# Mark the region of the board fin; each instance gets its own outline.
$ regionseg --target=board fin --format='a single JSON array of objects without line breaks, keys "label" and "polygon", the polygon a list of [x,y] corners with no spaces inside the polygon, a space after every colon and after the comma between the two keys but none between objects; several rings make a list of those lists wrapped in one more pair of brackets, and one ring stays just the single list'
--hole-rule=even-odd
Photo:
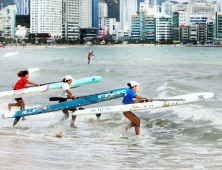
[{"label": "board fin", "polygon": [[15,126],[19,121],[21,117],[16,117],[14,121],[13,126]]}]

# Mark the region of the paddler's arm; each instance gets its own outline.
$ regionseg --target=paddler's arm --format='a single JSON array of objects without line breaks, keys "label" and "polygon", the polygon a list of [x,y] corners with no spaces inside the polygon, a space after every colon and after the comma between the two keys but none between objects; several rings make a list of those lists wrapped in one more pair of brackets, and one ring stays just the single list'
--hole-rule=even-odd
[{"label": "paddler's arm", "polygon": [[74,99],[78,98],[72,94],[70,90],[66,90],[66,91],[69,95],[68,94],[68,98],[76,98]]},{"label": "paddler's arm", "polygon": [[30,81],[27,81],[28,84],[33,84],[39,86],[41,85]]},{"label": "paddler's arm", "polygon": [[[140,99],[147,99],[150,103],[151,99],[141,96],[136,96],[133,98]],[[136,103],[141,103],[138,101],[136,101]]]}]

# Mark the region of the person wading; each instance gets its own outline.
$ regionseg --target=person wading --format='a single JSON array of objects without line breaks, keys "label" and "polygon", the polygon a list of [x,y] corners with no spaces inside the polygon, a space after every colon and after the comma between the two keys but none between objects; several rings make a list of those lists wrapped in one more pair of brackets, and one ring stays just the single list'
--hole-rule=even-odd
[{"label": "person wading", "polygon": [[[28,86],[27,83],[29,84],[33,84],[39,86],[41,85],[36,83],[35,83],[28,80],[29,78],[29,72],[26,70],[22,71],[21,71],[17,73],[18,77],[21,77],[21,79],[17,82],[13,88],[15,89],[13,90],[19,90],[25,88],[29,87]],[[15,99],[17,103],[10,103],[8,104],[8,108],[11,112],[11,107],[14,106],[21,107],[21,110],[24,110],[25,108],[25,104],[22,98],[15,98]],[[14,121],[13,127],[14,126],[17,124],[21,117],[16,117]],[[22,120],[25,120],[25,117],[22,117]]]},{"label": "person wading", "polygon": [[[69,85],[73,82],[71,81],[74,80],[70,75],[67,75],[64,80],[67,83],[64,83],[60,91],[60,98],[59,103],[66,102],[67,100],[67,98],[74,98],[76,99],[77,97],[73,95],[69,89]],[[66,109],[62,110],[65,115],[62,119],[61,121],[63,121],[69,118],[69,112],[67,111],[71,111],[74,112],[78,109],[74,108],[70,108],[72,109]],[[76,118],[76,116],[72,116],[72,121],[70,127],[73,128],[77,128],[74,124],[74,122]]]},{"label": "person wading", "polygon": [[[140,89],[140,84],[134,81],[131,81],[131,82],[127,84],[130,88],[126,93],[124,97],[122,102],[123,104],[127,104],[140,103],[140,101],[133,101],[134,97],[136,99],[145,99],[149,101],[149,102],[152,101],[148,98],[141,96],[139,96],[135,93],[138,93]],[[125,111],[127,112],[123,112],[124,116],[130,120],[132,122],[127,126],[125,127],[126,131],[130,128],[135,126],[135,131],[137,136],[138,135],[140,134],[140,120],[135,114],[130,111]]]}]

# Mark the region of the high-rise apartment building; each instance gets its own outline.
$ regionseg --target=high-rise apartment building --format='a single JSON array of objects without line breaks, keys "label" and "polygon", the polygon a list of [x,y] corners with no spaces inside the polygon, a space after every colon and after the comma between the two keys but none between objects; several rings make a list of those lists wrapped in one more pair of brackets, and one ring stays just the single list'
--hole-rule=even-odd
[{"label": "high-rise apartment building", "polygon": [[107,2],[106,4],[103,0],[102,2],[99,2],[99,18],[108,17],[108,9]]},{"label": "high-rise apartment building", "polygon": [[164,40],[168,40],[172,39],[172,16],[166,15],[159,13],[158,12],[155,16],[155,20],[156,24],[155,25],[156,37],[156,41]]},{"label": "high-rise apartment building", "polygon": [[97,36],[99,32],[99,0],[92,0],[92,27],[96,27],[97,29]]},{"label": "high-rise apartment building", "polygon": [[62,37],[68,39],[78,38],[80,36],[79,23],[79,0],[63,0],[62,9]]},{"label": "high-rise apartment building", "polygon": [[52,38],[62,38],[62,0],[50,0],[52,1],[44,0],[31,0],[31,4],[30,19],[30,28],[31,26],[30,32],[33,33],[48,33],[50,34]]},{"label": "high-rise apartment building", "polygon": [[146,15],[154,15],[154,14],[159,12],[159,8],[160,9],[158,4],[157,1],[158,0],[145,0],[145,1],[140,3],[139,11],[144,11]]},{"label": "high-rise apartment building", "polygon": [[15,0],[16,10],[16,15],[29,15],[30,13],[30,0]]},{"label": "high-rise apartment building", "polygon": [[15,28],[16,22],[16,6],[14,5],[10,5],[6,7],[0,11],[0,37],[8,38],[12,38],[15,39],[15,32],[16,26]]},{"label": "high-rise apartment building", "polygon": [[130,27],[131,25],[131,16],[136,14],[137,12],[137,0],[120,0],[119,5],[120,3],[120,29],[124,29],[125,25],[126,26]]},{"label": "high-rise apartment building", "polygon": [[99,2],[99,28],[103,28],[102,27],[107,25],[105,25],[106,19],[108,16],[108,9],[107,2],[106,4],[103,0],[102,2]]},{"label": "high-rise apartment building", "polygon": [[2,8],[3,10],[3,3],[0,2],[0,12],[1,10]]},{"label": "high-rise apartment building", "polygon": [[92,0],[80,0],[79,3],[79,22],[80,28],[85,28],[92,27]]},{"label": "high-rise apartment building", "polygon": [[209,20],[207,21],[206,30],[207,28],[206,33],[206,42],[209,44],[213,44],[214,36],[215,38],[214,32],[215,28],[214,30],[214,22],[211,20]]},{"label": "high-rise apartment building", "polygon": [[215,20],[215,38],[222,38],[222,14],[218,14],[216,11],[216,13],[215,17],[216,15]]},{"label": "high-rise apartment building", "polygon": [[172,33],[172,37],[173,43],[180,43],[180,33],[179,18],[179,12],[173,12],[173,17],[171,18],[173,18]]}]

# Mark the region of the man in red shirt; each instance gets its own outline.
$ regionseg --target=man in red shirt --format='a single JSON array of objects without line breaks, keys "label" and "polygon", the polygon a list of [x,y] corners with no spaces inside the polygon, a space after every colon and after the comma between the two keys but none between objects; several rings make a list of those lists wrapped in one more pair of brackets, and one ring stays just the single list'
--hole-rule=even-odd
[{"label": "man in red shirt", "polygon": [[90,60],[91,56],[95,56],[93,54],[93,50],[92,52],[91,49],[88,55],[88,64],[90,64]]}]

